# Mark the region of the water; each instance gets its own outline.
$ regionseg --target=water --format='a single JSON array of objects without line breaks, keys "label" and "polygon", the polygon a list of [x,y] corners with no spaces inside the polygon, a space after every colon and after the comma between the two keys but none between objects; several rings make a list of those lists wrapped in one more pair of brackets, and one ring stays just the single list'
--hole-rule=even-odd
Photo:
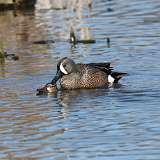
[{"label": "water", "polygon": [[[50,10],[18,12],[15,13],[11,11],[0,13],[0,35],[3,42],[3,48],[9,53],[14,53],[18,55],[21,60],[17,61],[7,60],[0,65],[0,159],[39,159],[44,160],[83,159],[104,160],[108,159],[117,160],[160,160],[160,85],[159,81],[160,77],[160,64],[159,60],[160,40],[159,32],[160,18],[159,12],[160,0],[127,0],[111,1],[95,0],[92,9],[88,9],[86,5],[75,13],[69,9],[63,10]],[[59,92],[55,95],[41,96],[36,96],[36,89],[42,86],[51,80],[55,74],[57,61],[64,56],[72,58],[77,62],[82,62],[87,63],[92,62],[111,61],[115,64],[115,70],[128,72],[130,74],[121,80],[121,86],[117,88],[90,90],[67,91]],[[69,36],[69,26],[74,25],[80,37],[80,27],[89,27],[97,42],[94,44],[80,44],[75,47],[71,47],[67,40]],[[32,43],[40,40],[55,40],[55,43],[45,45]],[[109,36],[111,40],[111,48],[107,47],[106,39]]]}]

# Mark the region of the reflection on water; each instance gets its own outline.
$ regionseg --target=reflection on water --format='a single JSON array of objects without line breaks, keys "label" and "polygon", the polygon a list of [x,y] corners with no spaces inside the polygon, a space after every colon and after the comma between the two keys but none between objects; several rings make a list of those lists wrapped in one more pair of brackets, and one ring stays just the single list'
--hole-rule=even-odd
[{"label": "reflection on water", "polygon": [[[94,0],[91,9],[87,2],[79,1],[80,4],[73,8],[74,5],[65,9],[59,10],[50,9],[19,12],[15,12],[9,11],[0,13],[0,34],[1,44],[8,53],[13,53],[19,56],[19,61],[5,60],[0,63],[0,159],[42,159],[46,160],[51,159],[111,159],[115,160],[124,159],[144,160],[160,159],[160,139],[159,135],[160,131],[160,109],[159,96],[160,92],[159,75],[160,68],[159,57],[159,28],[160,22],[159,11],[160,1],[156,0],[151,1],[147,0],[141,1],[136,0],[128,1],[122,0],[118,2],[114,0],[102,1]],[[59,59],[65,56],[71,57],[77,62],[89,63],[90,62],[115,61],[119,63],[118,66],[114,66],[116,70],[129,72],[129,76],[121,79],[121,85],[107,89],[59,91],[55,95],[51,94],[42,96],[36,96],[36,89],[50,81],[56,73],[56,65]],[[96,44],[79,44],[75,46],[71,46],[68,42],[70,27],[72,26],[76,29],[78,36],[83,37],[83,28],[89,28],[96,40]],[[107,48],[106,37],[110,37],[111,43],[110,48]],[[56,43],[49,43],[35,44],[36,41],[50,42],[54,41]]]}]

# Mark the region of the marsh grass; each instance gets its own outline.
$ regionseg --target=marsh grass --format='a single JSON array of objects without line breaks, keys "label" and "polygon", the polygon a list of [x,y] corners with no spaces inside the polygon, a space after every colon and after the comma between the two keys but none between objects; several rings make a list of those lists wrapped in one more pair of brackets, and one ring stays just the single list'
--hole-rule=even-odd
[{"label": "marsh grass", "polygon": [[0,42],[0,58],[1,60],[5,59],[5,53],[4,49],[3,44],[4,43]]},{"label": "marsh grass", "polygon": [[19,57],[17,55],[13,54],[8,54],[4,49],[3,44],[4,43],[0,42],[0,61],[3,61],[4,63],[5,59],[11,60],[15,60],[13,61],[19,60]]}]

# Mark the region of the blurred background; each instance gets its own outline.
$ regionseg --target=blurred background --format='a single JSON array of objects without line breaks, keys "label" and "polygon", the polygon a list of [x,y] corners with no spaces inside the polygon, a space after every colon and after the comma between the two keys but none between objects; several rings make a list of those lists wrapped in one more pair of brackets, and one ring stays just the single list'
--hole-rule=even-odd
[{"label": "blurred background", "polygon": [[[159,10],[160,4],[159,0],[70,0],[49,0],[25,1],[21,0],[9,1],[1,1],[0,22],[0,51],[2,55],[0,61],[0,159],[6,159],[11,160],[16,159],[41,159],[45,160],[54,159],[58,160],[75,159],[97,159],[104,160],[108,159],[117,160],[160,160],[160,116],[160,86],[159,82],[160,76],[160,64],[159,60],[160,40],[160,15]],[[66,56],[78,62],[84,63],[110,61],[113,62],[114,70],[128,72],[129,75],[121,80],[118,88],[87,90],[65,91],[59,91],[56,95],[36,96],[36,89],[42,86],[51,80],[54,76],[56,72],[56,66],[59,59]],[[74,45],[69,43],[70,33],[70,27],[73,27],[78,39],[83,39],[89,33],[97,43],[89,44],[78,44]],[[19,60],[4,58],[2,53],[18,55]],[[107,43],[107,38],[110,38],[110,47]]]}]

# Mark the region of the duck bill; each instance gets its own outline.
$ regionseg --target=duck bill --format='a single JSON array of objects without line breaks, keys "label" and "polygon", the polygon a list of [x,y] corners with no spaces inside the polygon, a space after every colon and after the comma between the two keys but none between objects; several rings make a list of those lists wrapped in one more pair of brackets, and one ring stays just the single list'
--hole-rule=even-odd
[{"label": "duck bill", "polygon": [[51,84],[56,84],[56,83],[63,75],[63,74],[60,70],[58,71],[57,72],[54,78],[52,79]]},{"label": "duck bill", "polygon": [[47,90],[45,85],[44,87],[37,89],[37,92],[39,92],[35,95],[42,95],[47,93]]}]

